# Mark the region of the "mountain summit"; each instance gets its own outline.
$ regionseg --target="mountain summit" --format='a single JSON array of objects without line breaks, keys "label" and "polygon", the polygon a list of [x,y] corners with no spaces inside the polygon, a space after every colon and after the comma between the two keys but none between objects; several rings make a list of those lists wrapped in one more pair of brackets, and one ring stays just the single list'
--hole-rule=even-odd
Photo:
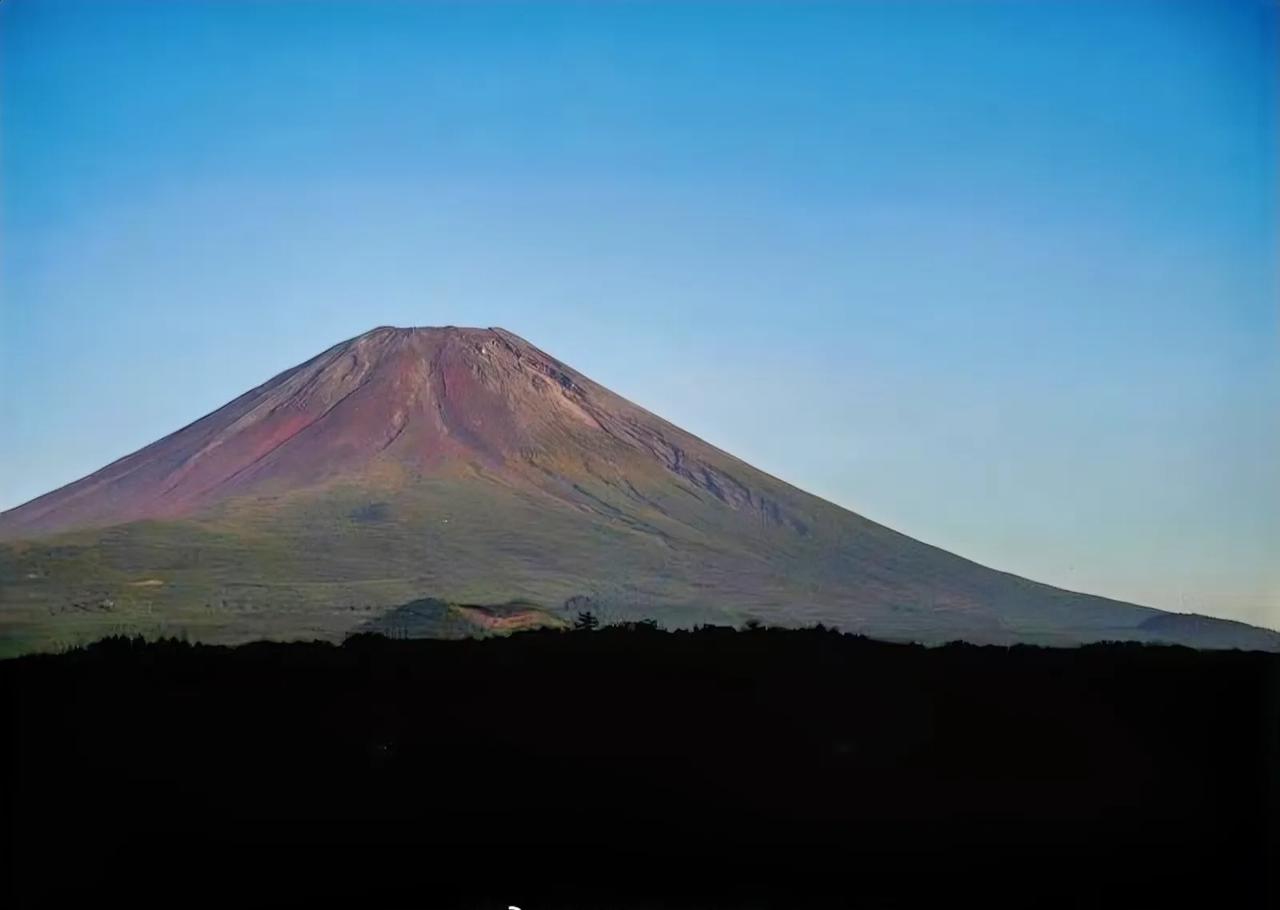
[{"label": "mountain summit", "polygon": [[517,337],[501,329],[381,327],[339,345],[278,376],[195,423],[79,481],[0,516],[0,535],[6,537],[193,514],[218,502],[264,491],[285,492],[341,478],[381,475],[392,465],[420,475],[445,473],[468,464],[498,470],[525,449],[543,448],[568,424],[590,422],[578,403],[584,396],[565,369]]},{"label": "mountain summit", "polygon": [[183,631],[211,641],[269,637],[337,637],[360,628],[399,629],[413,635],[558,621],[584,607],[611,618],[653,617],[670,624],[714,622],[822,623],[877,636],[930,641],[1071,643],[1104,639],[1169,640],[1204,645],[1276,647],[1280,635],[1237,623],[1183,616],[1050,587],[992,570],[890,530],[769,476],[605,389],[507,330],[379,327],[290,369],[205,417],[96,473],[0,515],[0,633],[10,651],[69,641],[104,630]]}]

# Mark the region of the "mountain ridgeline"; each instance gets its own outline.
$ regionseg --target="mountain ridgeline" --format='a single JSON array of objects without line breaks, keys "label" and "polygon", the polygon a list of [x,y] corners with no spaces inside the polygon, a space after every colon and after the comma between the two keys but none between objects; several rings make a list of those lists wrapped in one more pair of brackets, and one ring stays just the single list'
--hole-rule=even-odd
[{"label": "mountain ridgeline", "polygon": [[1234,622],[1176,614],[1055,588],[984,567],[891,530],[761,472],[604,388],[505,329],[382,327],[331,348],[174,433],[61,489],[0,514],[0,654],[64,647],[113,633],[171,635],[227,643],[263,638],[339,639],[359,629],[395,627],[396,616],[412,619],[410,633],[485,634],[539,625],[560,626],[584,605],[606,620],[652,618],[672,627],[757,621],[784,626],[826,625],[885,639],[943,642],[1073,644],[1103,640],[1176,642],[1204,647],[1280,648],[1280,634]]}]

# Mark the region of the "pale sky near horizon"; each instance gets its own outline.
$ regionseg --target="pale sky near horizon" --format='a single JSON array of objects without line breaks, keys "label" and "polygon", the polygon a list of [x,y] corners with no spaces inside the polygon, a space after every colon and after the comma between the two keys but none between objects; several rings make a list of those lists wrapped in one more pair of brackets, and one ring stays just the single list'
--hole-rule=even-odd
[{"label": "pale sky near horizon", "polygon": [[15,506],[159,438],[328,346],[378,325],[502,325],[634,401],[775,475],[897,529],[985,564],[1072,589],[1280,627],[1280,315],[1277,248],[1278,10],[1265,0],[1073,3],[508,4],[4,0],[0,19],[0,509]]}]

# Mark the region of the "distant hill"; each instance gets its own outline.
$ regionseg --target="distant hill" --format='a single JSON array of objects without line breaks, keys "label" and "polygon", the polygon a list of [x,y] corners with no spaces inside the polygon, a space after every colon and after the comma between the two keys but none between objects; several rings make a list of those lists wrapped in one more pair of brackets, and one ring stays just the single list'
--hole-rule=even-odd
[{"label": "distant hill", "polygon": [[[759,620],[782,625],[824,624],[888,639],[1061,644],[1120,639],[1271,649],[1280,647],[1278,633],[1203,617],[1174,619],[1154,609],[1058,589],[987,568],[886,528],[766,474],[616,395],[515,335],[502,329],[382,327],[333,347],[169,436],[89,476],[0,515],[0,654],[63,646],[114,632],[174,634],[223,643],[265,637],[335,639],[427,597],[449,604],[521,603],[546,615],[513,624],[562,624],[584,602],[605,620],[652,617],[670,626]],[[513,622],[489,623],[455,612],[436,620],[502,630]]]}]

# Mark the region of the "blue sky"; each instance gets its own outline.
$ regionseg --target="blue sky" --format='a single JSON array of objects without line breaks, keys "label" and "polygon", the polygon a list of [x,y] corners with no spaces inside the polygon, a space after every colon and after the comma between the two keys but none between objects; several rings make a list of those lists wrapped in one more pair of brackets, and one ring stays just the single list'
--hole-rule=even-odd
[{"label": "blue sky", "polygon": [[904,532],[997,567],[1078,590],[1280,626],[1280,339],[1277,254],[1277,6],[1266,2],[687,4],[131,3],[6,0],[0,8],[0,508],[12,507],[158,438],[331,344],[377,325],[504,325],[611,388],[772,473]]}]

